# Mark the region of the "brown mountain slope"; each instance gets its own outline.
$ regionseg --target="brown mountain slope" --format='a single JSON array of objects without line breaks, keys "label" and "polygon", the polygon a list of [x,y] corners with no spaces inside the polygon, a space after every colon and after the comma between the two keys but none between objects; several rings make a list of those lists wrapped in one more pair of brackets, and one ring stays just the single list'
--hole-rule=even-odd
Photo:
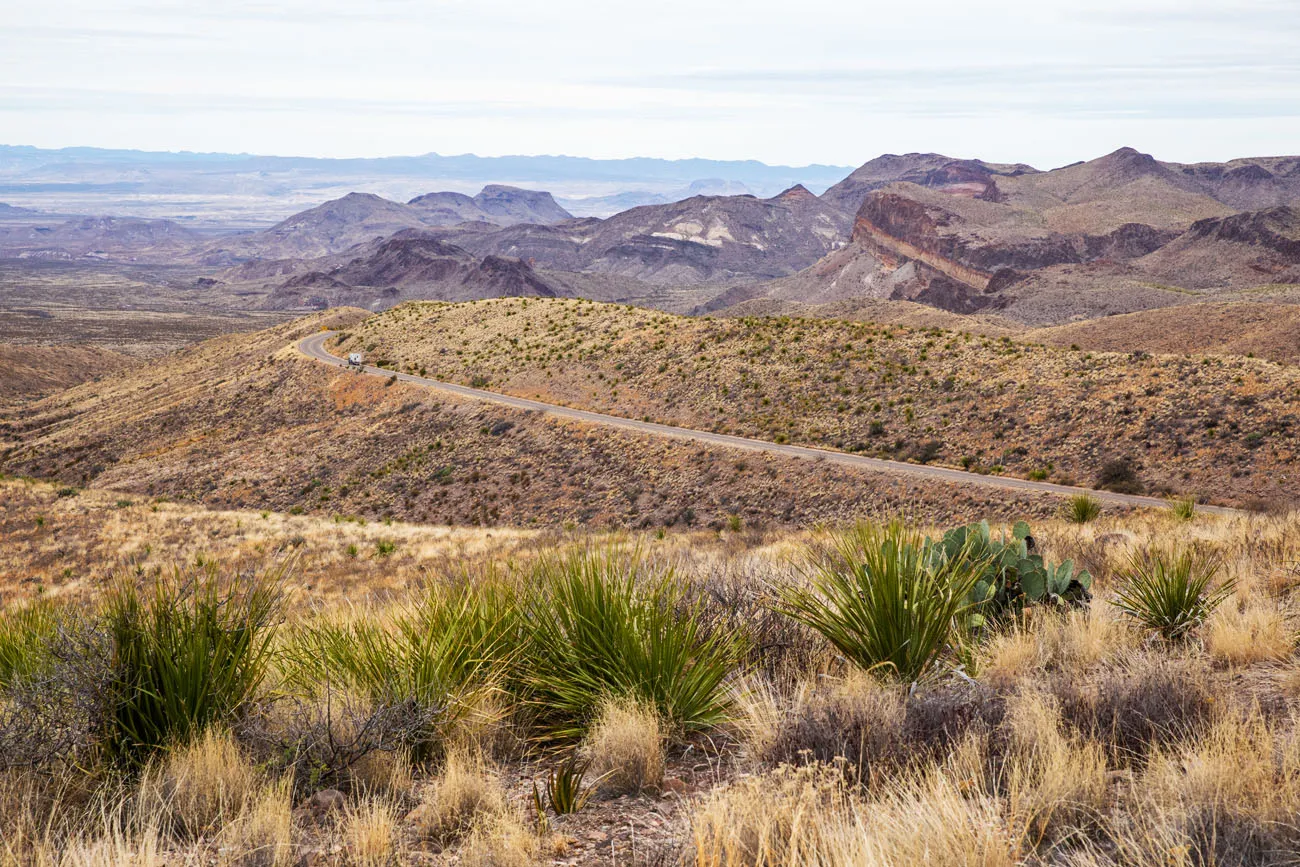
[{"label": "brown mountain slope", "polygon": [[[954,173],[964,183],[894,182],[869,192],[857,212],[850,243],[797,276],[763,285],[739,287],[710,304],[713,309],[757,297],[817,303],[863,297],[917,301],[960,313],[992,310],[1025,323],[1045,324],[1184,303],[1183,290],[1237,290],[1300,279],[1295,213],[1285,206],[1243,215],[1213,196],[1234,190],[1240,201],[1249,174],[1261,184],[1261,196],[1282,195],[1287,186],[1260,167],[1255,174],[1236,172],[1236,188],[1207,181],[1208,167],[1186,172],[1127,147],[1098,159],[1046,172],[1018,171],[1000,174],[977,163],[925,164],[923,175]],[[1285,159],[1271,162],[1281,172]]]},{"label": "brown mountain slope", "polygon": [[206,248],[201,255],[202,262],[213,265],[233,264],[252,259],[273,260],[320,257],[341,252],[355,245],[391,235],[401,230],[446,226],[467,222],[495,225],[510,225],[514,223],[539,223],[569,219],[570,215],[556,204],[549,193],[490,184],[473,198],[456,193],[430,193],[402,204],[368,193],[352,193],[292,216],[267,230],[221,241]]},{"label": "brown mountain slope", "polygon": [[121,353],[97,347],[20,345],[0,342],[0,406],[49,394],[81,383],[99,376],[119,373],[135,364],[137,360]]},{"label": "brown mountain slope", "polygon": [[795,273],[845,243],[850,220],[848,215],[822,202],[802,187],[795,187],[767,200],[749,196],[696,196],[675,203],[634,208],[604,220],[577,220],[550,226],[515,226],[501,231],[451,235],[452,241],[479,255],[501,255],[522,258],[542,268],[613,275],[658,284],[690,284],[745,279],[761,279]]},{"label": "brown mountain slope", "polygon": [[1045,515],[1058,507],[1051,499],[994,493],[723,449],[566,422],[332,368],[302,357],[293,349],[299,339],[323,327],[356,329],[365,313],[338,309],[255,334],[219,338],[94,385],[80,386],[32,405],[0,429],[0,470],[128,492],[192,500],[214,505],[464,524],[558,525],[563,522],[626,526],[680,524],[722,527],[732,513],[751,526],[903,513],[947,521],[983,516]]},{"label": "brown mountain slope", "polygon": [[838,209],[850,213],[856,212],[869,193],[895,182],[908,182],[924,187],[938,188],[957,194],[980,195],[985,193],[995,177],[1032,173],[1038,171],[1027,165],[990,164],[979,160],[964,160],[931,153],[902,155],[886,154],[865,163],[843,180],[826,190],[821,198]]},{"label": "brown mountain slope", "polygon": [[624,307],[565,300],[526,300],[455,305],[410,304],[369,319],[354,330],[338,351],[366,351],[373,362],[463,384],[487,382],[490,389],[630,417],[773,440],[861,451],[873,455],[990,468],[1021,476],[1042,470],[1091,483],[1105,464],[1116,459],[1132,460],[1149,489],[1189,492],[1230,503],[1295,494],[1294,463],[1300,459],[1300,371],[1257,360],[1074,352],[931,329],[918,331],[859,322],[765,318],[716,320],[678,317]]},{"label": "brown mountain slope", "polygon": [[0,256],[56,260],[71,260],[85,257],[128,262],[168,263],[189,252],[202,238],[174,221],[102,216],[77,218],[54,225],[22,225],[0,226]]},{"label": "brown mountain slope", "polygon": [[1161,353],[1190,354],[1252,355],[1283,364],[1300,365],[1300,305],[1244,301],[1196,303],[1103,318],[1025,332],[1024,339],[1062,347],[1077,345],[1085,349],[1120,352],[1138,350]]},{"label": "brown mountain slope", "polygon": [[263,305],[270,309],[323,308],[341,306],[384,309],[407,299],[462,301],[496,297],[540,296],[548,298],[567,292],[551,285],[523,261],[490,255],[480,259],[457,246],[414,229],[356,249],[361,254],[341,262],[338,258],[305,262],[306,270],[277,286]]},{"label": "brown mountain slope", "polygon": [[503,226],[524,223],[549,224],[571,219],[573,215],[557,204],[549,192],[528,190],[505,185],[493,184],[485,187],[473,197],[451,192],[429,193],[412,199],[407,205],[419,211],[424,222],[430,225],[450,226],[465,222],[479,221]]}]

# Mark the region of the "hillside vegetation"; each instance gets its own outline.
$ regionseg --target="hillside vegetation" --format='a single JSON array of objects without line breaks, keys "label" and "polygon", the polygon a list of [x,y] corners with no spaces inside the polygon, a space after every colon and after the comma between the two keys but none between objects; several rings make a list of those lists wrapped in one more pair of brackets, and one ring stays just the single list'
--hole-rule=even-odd
[{"label": "hillside vegetation", "polygon": [[1060,505],[1054,498],[968,488],[610,430],[441,394],[435,390],[327,367],[296,352],[297,341],[322,328],[352,329],[367,315],[361,310],[337,310],[257,333],[219,338],[95,384],[84,385],[32,404],[0,423],[0,470],[138,495],[165,496],[217,506],[475,525],[554,526],[566,523],[636,527],[794,524],[888,512],[955,520],[979,515],[1052,514]]},{"label": "hillside vegetation", "polygon": [[771,317],[733,319],[687,318],[627,307],[571,300],[505,299],[464,305],[412,303],[369,318],[339,338],[337,352],[364,351],[373,364],[520,396],[700,429],[1007,474],[1154,492],[1174,492],[1237,505],[1293,497],[1292,467],[1298,456],[1300,371],[1261,360],[1237,357],[1085,352],[933,328],[913,329],[862,322]]},{"label": "hillside vegetation", "polygon": [[[569,534],[441,530],[137,501],[108,508],[100,491],[67,496],[45,483],[0,479],[3,569],[21,574],[56,546],[79,580],[25,583],[0,611],[0,856],[11,864],[465,865],[599,864],[793,867],[879,865],[1286,865],[1297,848],[1300,679],[1294,632],[1300,529],[1296,516],[1223,518],[1173,511],[1004,527],[877,524],[770,532]],[[117,565],[96,535],[120,535],[129,548]]]}]

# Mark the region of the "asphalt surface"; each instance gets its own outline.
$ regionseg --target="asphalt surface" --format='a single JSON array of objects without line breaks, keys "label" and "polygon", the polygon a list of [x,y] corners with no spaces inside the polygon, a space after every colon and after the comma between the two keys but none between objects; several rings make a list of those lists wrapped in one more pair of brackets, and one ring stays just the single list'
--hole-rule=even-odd
[{"label": "asphalt surface", "polygon": [[[415,384],[468,398],[485,401],[527,411],[542,412],[556,417],[611,427],[636,433],[670,437],[723,447],[760,452],[801,459],[822,461],[882,473],[999,490],[1041,494],[1058,498],[1087,493],[1104,504],[1142,508],[1168,508],[1167,502],[1157,498],[1123,494],[1006,477],[985,475],[949,468],[900,462],[811,447],[783,444],[642,421],[546,403],[363,365],[358,370],[363,373]],[[299,351],[313,360],[348,369],[346,361],[326,351],[323,343],[336,332],[324,331],[305,338],[298,345]],[[1236,509],[1203,505],[1196,508],[1203,512],[1228,515],[1240,514]]]}]

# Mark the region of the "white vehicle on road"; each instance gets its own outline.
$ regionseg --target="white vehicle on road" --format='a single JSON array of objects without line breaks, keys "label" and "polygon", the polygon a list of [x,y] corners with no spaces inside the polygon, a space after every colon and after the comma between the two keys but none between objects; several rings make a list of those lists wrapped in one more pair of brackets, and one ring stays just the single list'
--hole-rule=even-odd
[{"label": "white vehicle on road", "polygon": [[348,354],[347,359],[347,365],[354,367],[361,367],[363,364],[363,357],[361,352],[353,352]]}]

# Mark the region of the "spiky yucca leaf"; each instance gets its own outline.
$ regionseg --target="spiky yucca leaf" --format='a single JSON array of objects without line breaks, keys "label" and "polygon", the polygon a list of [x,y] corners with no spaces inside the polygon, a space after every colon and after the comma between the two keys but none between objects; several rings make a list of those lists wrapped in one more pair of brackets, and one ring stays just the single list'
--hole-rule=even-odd
[{"label": "spiky yucca leaf", "polygon": [[729,709],[724,683],[737,666],[745,645],[741,636],[711,632],[705,626],[700,601],[689,601],[670,569],[651,568],[640,555],[584,550],[545,558],[534,569],[527,615],[528,648],[523,660],[523,677],[528,699],[543,726],[555,737],[568,738],[580,735],[600,705],[609,698],[634,697],[653,704],[668,725],[687,732],[723,722]]},{"label": "spiky yucca leaf", "polygon": [[862,524],[837,536],[830,556],[821,560],[806,584],[777,587],[777,610],[821,633],[850,661],[861,668],[905,681],[914,681],[927,671],[958,631],[958,617],[971,606],[970,594],[984,570],[985,562],[967,549],[945,557],[935,556],[921,535],[896,522],[885,524]]},{"label": "spiky yucca leaf", "polygon": [[1125,569],[1119,575],[1119,585],[1114,603],[1120,610],[1148,629],[1157,632],[1167,640],[1180,640],[1207,618],[1235,589],[1235,580],[1229,580],[1211,590],[1211,585],[1220,568],[1220,561],[1215,557],[1203,554],[1190,547],[1174,551],[1149,551],[1133,555]]},{"label": "spiky yucca leaf", "polygon": [[177,569],[145,591],[130,583],[119,584],[108,596],[103,620],[112,641],[113,698],[106,741],[109,754],[128,764],[137,765],[160,747],[191,741],[212,724],[232,722],[261,687],[269,667],[281,599],[281,587],[291,564],[236,581],[224,580],[214,564],[187,573]]}]

